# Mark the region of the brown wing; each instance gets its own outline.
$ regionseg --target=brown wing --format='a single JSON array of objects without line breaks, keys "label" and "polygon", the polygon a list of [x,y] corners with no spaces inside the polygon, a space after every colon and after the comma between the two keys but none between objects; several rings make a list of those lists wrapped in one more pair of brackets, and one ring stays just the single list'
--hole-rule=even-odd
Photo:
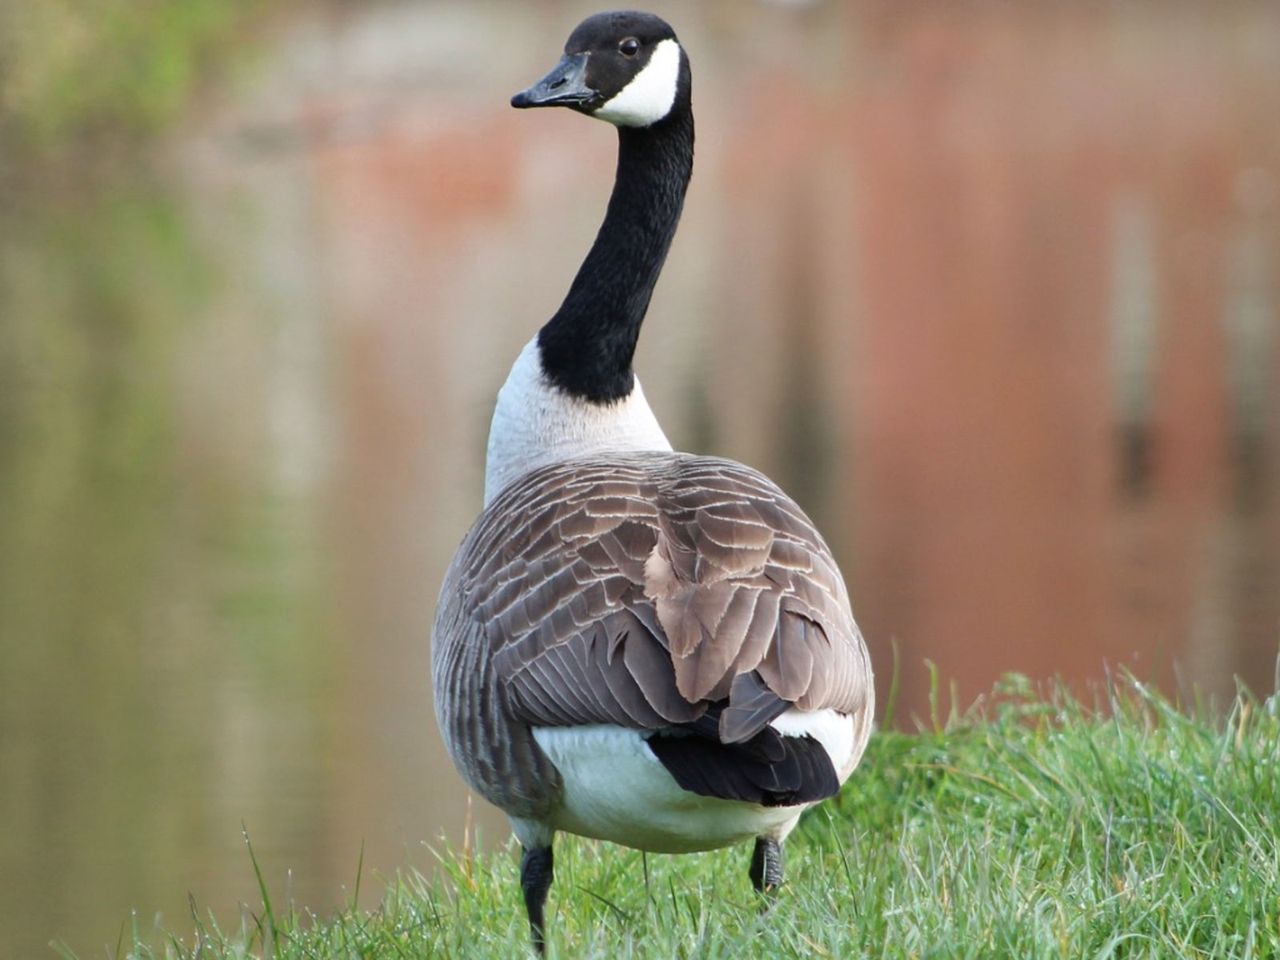
[{"label": "brown wing", "polygon": [[857,710],[865,703],[870,674],[865,648],[852,618],[841,577],[826,545],[800,508],[762,474],[728,460],[667,453],[646,453],[577,460],[540,469],[508,488],[486,509],[463,545],[446,589],[460,591],[463,614],[480,626],[490,647],[494,675],[515,718],[530,726],[610,723],[646,729],[695,720],[713,703],[729,701],[719,720],[723,742],[745,741],[792,704],[808,709]]}]

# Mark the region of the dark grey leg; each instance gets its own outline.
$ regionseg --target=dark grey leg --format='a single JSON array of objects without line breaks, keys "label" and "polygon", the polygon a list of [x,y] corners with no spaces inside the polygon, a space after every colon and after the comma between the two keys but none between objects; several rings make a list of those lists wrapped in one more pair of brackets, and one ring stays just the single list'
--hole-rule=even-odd
[{"label": "dark grey leg", "polygon": [[764,837],[757,837],[752,857],[749,874],[753,885],[757,892],[768,895],[774,892],[783,883],[784,875],[782,846],[778,841]]},{"label": "dark grey leg", "polygon": [[521,883],[530,926],[531,935],[534,948],[539,955],[545,954],[544,917],[544,907],[553,878],[553,852],[551,846],[524,850],[521,866]]}]

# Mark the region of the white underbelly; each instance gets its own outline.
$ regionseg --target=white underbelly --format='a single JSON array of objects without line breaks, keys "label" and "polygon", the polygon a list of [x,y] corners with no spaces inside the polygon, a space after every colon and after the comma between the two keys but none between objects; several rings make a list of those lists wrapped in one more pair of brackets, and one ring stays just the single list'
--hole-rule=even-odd
[{"label": "white underbelly", "polygon": [[608,725],[533,728],[535,740],[555,765],[563,779],[563,800],[548,820],[551,828],[656,852],[686,852],[718,848],[752,837],[786,831],[804,807],[766,807],[741,801],[701,796],[682,789],[645,743],[639,731]]}]

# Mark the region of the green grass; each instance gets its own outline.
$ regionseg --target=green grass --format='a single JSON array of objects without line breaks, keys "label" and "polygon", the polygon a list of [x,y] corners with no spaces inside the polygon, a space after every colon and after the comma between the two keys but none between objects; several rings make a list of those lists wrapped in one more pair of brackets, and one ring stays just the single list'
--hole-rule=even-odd
[{"label": "green grass", "polygon": [[[659,857],[562,836],[557,845],[557,875],[549,904],[550,956],[578,958],[917,957],[1280,957],[1280,860],[1275,823],[1280,815],[1280,698],[1262,702],[1243,693],[1217,720],[1191,716],[1132,680],[1118,681],[1102,694],[1099,708],[1084,706],[1059,688],[1038,696],[1023,679],[1010,678],[982,703],[913,735],[885,732],[874,737],[861,767],[839,798],[811,814],[788,843],[788,882],[769,912],[762,914],[745,876],[749,847],[687,857]],[[433,881],[412,874],[389,883],[379,909],[318,919],[274,912],[265,889],[259,912],[231,931],[204,920],[195,941],[124,945],[121,953],[139,957],[224,958],[255,956],[298,958],[514,957],[524,955],[527,933],[518,891],[515,852],[509,849],[490,855],[447,855]]]}]

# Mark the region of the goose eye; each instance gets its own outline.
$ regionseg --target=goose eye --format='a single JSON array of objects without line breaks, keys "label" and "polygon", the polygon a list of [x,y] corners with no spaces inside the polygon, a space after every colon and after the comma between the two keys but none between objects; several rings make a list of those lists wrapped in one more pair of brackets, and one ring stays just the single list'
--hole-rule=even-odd
[{"label": "goose eye", "polygon": [[640,48],[640,43],[636,38],[628,37],[619,42],[618,49],[625,57],[634,57],[638,52]]}]

